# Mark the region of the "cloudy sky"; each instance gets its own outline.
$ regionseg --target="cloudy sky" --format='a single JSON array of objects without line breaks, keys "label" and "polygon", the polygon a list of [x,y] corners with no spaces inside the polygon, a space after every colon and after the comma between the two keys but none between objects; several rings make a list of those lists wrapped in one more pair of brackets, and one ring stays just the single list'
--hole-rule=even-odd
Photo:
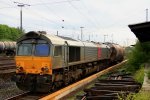
[{"label": "cloudy sky", "polygon": [[132,33],[128,27],[129,24],[141,23],[146,21],[146,9],[149,9],[150,5],[150,0],[0,0],[0,24],[6,24],[13,27],[19,27],[20,25],[20,9],[15,2],[18,2],[30,5],[30,6],[24,5],[26,6],[22,8],[23,12],[23,28],[24,28],[26,32],[35,30],[36,31],[47,31],[49,35],[50,34],[57,34],[57,30],[59,35],[71,37],[75,39],[81,39],[81,30],[80,26],[85,28],[82,28],[83,32],[83,41],[87,40],[103,42],[105,41],[117,43],[125,46],[130,45],[135,43],[136,39],[135,35]]}]

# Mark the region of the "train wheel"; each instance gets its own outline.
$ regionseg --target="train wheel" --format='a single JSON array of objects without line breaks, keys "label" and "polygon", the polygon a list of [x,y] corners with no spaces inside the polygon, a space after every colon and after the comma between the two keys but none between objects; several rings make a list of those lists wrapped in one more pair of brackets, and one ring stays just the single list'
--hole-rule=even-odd
[{"label": "train wheel", "polygon": [[56,84],[53,83],[52,86],[51,91],[53,91],[53,92],[57,90]]}]

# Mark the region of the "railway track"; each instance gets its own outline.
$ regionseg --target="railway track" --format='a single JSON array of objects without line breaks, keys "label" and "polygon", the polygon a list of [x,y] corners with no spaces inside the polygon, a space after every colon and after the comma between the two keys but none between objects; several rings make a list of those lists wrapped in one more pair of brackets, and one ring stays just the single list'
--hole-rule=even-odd
[{"label": "railway track", "polygon": [[42,93],[37,94],[29,92],[25,92],[14,96],[6,99],[7,100],[56,100],[61,99],[65,97],[71,93],[73,93],[75,91],[80,89],[86,85],[87,85],[93,81],[94,80],[101,75],[102,75],[111,71],[112,71],[117,68],[121,65],[127,62],[125,61],[123,61],[123,62],[114,66],[108,68],[100,72],[93,75],[82,80],[68,86],[62,89],[58,90],[55,92],[47,94],[40,94]]},{"label": "railway track", "polygon": [[31,92],[24,92],[19,94],[18,94],[9,98],[5,99],[8,100],[17,100],[21,98],[22,96],[22,98],[29,94]]},{"label": "railway track", "polygon": [[114,69],[119,68],[119,67],[127,62],[127,61],[128,60],[124,61],[118,64],[108,68],[102,71],[97,73],[82,80],[68,86],[62,89],[60,89],[60,90],[50,94],[40,99],[41,100],[57,100],[61,99],[66,100],[64,98],[68,97],[67,96],[75,91],[76,91],[84,87],[100,76],[114,70]]},{"label": "railway track", "polygon": [[46,94],[34,93],[32,93],[28,91],[26,92],[24,92],[16,95],[12,97],[5,99],[8,100],[38,100]]},{"label": "railway track", "polygon": [[15,72],[15,64],[14,57],[10,57],[2,56],[0,58],[0,74],[5,74]]},{"label": "railway track", "polygon": [[117,97],[123,98],[121,99],[126,100],[127,95],[130,93],[135,93],[139,92],[140,88],[141,88],[141,84],[134,81],[135,80],[131,77],[129,77],[125,75],[116,75],[115,78],[111,78],[104,80],[99,80],[95,82],[94,86],[88,89],[84,89],[85,94],[81,96],[77,96],[77,100],[115,100],[119,98]]}]

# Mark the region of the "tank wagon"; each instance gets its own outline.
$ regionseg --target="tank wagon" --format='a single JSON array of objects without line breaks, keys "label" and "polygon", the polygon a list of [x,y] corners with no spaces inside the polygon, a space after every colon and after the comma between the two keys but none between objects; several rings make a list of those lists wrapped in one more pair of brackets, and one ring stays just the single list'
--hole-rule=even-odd
[{"label": "tank wagon", "polygon": [[108,43],[103,43],[109,46],[110,48],[111,53],[110,58],[110,60],[112,64],[122,61],[124,58],[124,51],[125,51],[123,47],[118,44],[112,43],[106,42]]},{"label": "tank wagon", "polygon": [[84,42],[65,37],[55,36],[43,33],[44,32],[37,32],[31,31],[19,38],[17,42],[16,57],[15,56],[16,64],[16,74],[13,78],[17,85],[20,89],[25,90],[36,92],[48,92],[63,85],[66,85],[79,79],[97,71],[99,71],[107,67],[110,62],[111,53],[112,53],[109,45],[91,42]]},{"label": "tank wagon", "polygon": [[7,56],[10,55],[10,56],[15,55],[16,50],[15,52],[16,48],[16,42],[12,41],[0,41],[0,53],[3,53],[7,55]]}]

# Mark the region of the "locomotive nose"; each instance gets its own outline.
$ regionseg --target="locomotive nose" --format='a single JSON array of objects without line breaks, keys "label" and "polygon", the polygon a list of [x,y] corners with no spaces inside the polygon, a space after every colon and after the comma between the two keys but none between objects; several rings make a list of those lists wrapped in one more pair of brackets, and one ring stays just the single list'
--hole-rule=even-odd
[{"label": "locomotive nose", "polygon": [[49,57],[41,57],[43,58],[39,57],[31,57],[27,56],[29,57],[16,57],[16,71],[19,73],[24,73],[39,74],[52,74],[52,71],[51,68],[52,70],[51,65],[51,58]]},{"label": "locomotive nose", "polygon": [[22,90],[34,91],[39,92],[46,92],[50,91],[50,90],[52,86],[52,78],[51,57],[37,57],[27,56],[29,57],[24,56],[20,57],[22,56],[17,56],[16,59],[16,63],[17,67],[16,72],[17,74],[12,77],[12,80],[15,81],[17,86]]}]

